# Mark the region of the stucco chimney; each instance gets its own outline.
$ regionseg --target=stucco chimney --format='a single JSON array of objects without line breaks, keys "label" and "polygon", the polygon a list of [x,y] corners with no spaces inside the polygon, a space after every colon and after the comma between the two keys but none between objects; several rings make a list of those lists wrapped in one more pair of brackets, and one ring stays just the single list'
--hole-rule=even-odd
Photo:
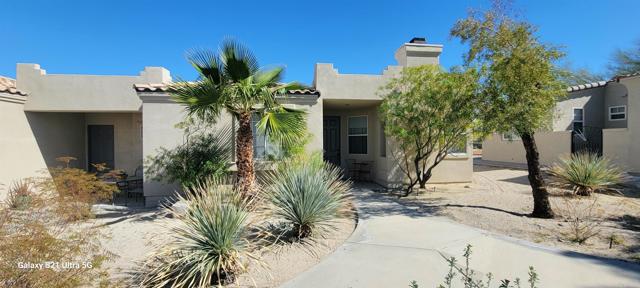
[{"label": "stucco chimney", "polygon": [[424,37],[415,37],[407,43],[405,43],[395,52],[395,58],[398,63],[398,65],[408,67],[429,64],[439,64],[439,55],[441,54],[443,46],[438,44],[428,44]]}]

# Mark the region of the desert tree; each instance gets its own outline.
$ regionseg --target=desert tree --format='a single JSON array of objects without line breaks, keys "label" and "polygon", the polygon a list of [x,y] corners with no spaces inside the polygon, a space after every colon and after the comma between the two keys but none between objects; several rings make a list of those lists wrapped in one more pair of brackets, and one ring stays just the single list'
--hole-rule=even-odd
[{"label": "desert tree", "polygon": [[476,68],[482,72],[480,77],[482,101],[479,119],[484,130],[490,130],[500,132],[514,132],[521,138],[526,154],[528,177],[532,190],[534,205],[532,217],[553,218],[554,214],[548,198],[548,191],[540,168],[539,155],[534,136],[535,132],[548,127],[552,119],[552,112],[558,98],[566,94],[565,86],[560,79],[554,64],[564,55],[558,48],[541,43],[535,34],[537,29],[529,23],[509,17],[499,5],[494,5],[493,9],[481,13],[471,12],[468,17],[457,21],[451,31],[451,35],[458,38],[464,43],[469,45],[469,49],[465,56],[465,64]]},{"label": "desert tree", "polygon": [[400,169],[409,181],[406,190],[407,196],[417,184],[422,189],[432,176],[433,169],[444,160],[451,150],[458,146],[466,147],[467,140],[473,123],[476,110],[478,76],[474,69],[462,70],[455,69],[451,72],[447,72],[435,65],[426,65],[415,67],[408,67],[403,70],[401,76],[390,81],[383,91],[383,101],[380,108],[381,116],[385,124],[385,132],[395,144],[396,148],[393,152],[393,156],[398,160]]},{"label": "desert tree", "polygon": [[616,50],[613,55],[612,59],[612,63],[610,63],[609,68],[612,74],[617,75],[630,74],[640,72],[640,39],[635,42],[634,46],[630,48],[625,50],[621,49]]},{"label": "desert tree", "polygon": [[172,85],[170,91],[175,101],[184,105],[189,115],[212,122],[225,110],[237,121],[235,159],[237,168],[236,179],[242,194],[254,194],[255,176],[254,167],[252,117],[260,117],[257,127],[260,133],[264,133],[275,143],[289,143],[306,136],[305,112],[284,107],[276,101],[276,97],[284,95],[288,90],[302,88],[298,83],[282,83],[284,68],[262,69],[253,53],[235,40],[224,40],[221,45],[218,52],[207,50],[195,50],[187,53],[187,59],[197,72],[199,77],[195,82],[179,81]]}]

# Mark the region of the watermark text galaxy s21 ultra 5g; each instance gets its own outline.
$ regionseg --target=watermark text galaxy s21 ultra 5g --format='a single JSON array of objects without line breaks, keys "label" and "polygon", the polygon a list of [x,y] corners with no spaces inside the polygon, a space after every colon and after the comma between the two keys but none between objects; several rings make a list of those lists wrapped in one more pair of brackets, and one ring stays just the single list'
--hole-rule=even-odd
[{"label": "watermark text galaxy s21 ultra 5g", "polygon": [[38,269],[51,269],[55,270],[72,269],[83,269],[92,268],[92,262],[69,262],[47,261],[42,262],[18,262],[17,264],[18,268],[27,270]]}]

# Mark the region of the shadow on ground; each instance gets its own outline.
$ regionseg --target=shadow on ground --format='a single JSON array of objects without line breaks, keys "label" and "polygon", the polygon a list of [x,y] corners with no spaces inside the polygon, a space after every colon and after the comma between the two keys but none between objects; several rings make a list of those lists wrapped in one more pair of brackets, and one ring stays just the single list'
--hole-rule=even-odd
[{"label": "shadow on ground", "polygon": [[95,214],[95,218],[105,222],[98,226],[107,226],[128,220],[137,221],[153,221],[157,219],[166,217],[166,213],[163,213],[163,209],[156,208],[134,207],[130,207],[105,204],[94,205],[93,209]]},{"label": "shadow on ground", "polygon": [[[520,217],[529,215],[523,213],[515,212],[493,207],[476,205],[470,205],[442,203],[445,198],[418,199],[410,195],[406,197],[400,197],[398,191],[388,190],[370,183],[357,183],[354,188],[354,194],[358,194],[360,218],[365,219],[373,217],[380,217],[396,215],[401,215],[413,218],[427,217],[432,216],[444,216],[444,208],[449,207],[454,207],[474,209],[485,209],[493,211],[501,212]],[[396,203],[400,205],[388,205],[389,202]]]}]

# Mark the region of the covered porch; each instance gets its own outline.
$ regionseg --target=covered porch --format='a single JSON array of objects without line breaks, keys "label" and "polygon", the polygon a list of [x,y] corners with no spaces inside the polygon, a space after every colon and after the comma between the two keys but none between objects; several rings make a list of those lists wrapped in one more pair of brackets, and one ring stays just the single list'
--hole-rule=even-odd
[{"label": "covered porch", "polygon": [[[113,182],[123,193],[117,195],[116,201],[126,203],[139,201],[143,202],[142,192],[143,168],[142,143],[142,114],[137,112],[26,112],[27,119],[45,164],[48,167],[56,167],[62,165],[56,158],[67,156],[75,158],[68,166],[100,174],[113,170],[121,171],[119,179],[105,179]],[[105,167],[105,171],[98,171],[96,164],[101,164]]]},{"label": "covered porch", "polygon": [[390,182],[389,160],[387,156],[387,140],[384,134],[384,129],[378,111],[381,100],[326,99],[325,99],[323,99],[323,143],[324,159],[329,162],[342,168],[346,176],[354,180],[374,182],[387,187]]}]

